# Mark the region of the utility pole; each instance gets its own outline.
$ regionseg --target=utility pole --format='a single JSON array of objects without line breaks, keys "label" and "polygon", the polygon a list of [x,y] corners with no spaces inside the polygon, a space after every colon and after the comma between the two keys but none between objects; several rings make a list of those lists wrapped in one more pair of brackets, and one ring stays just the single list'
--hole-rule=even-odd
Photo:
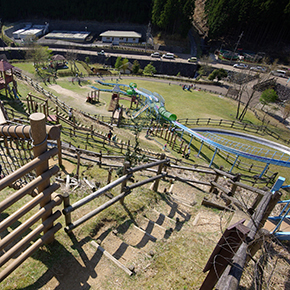
[{"label": "utility pole", "polygon": [[234,56],[239,44],[244,32],[243,31],[240,35],[235,47],[234,52],[231,58],[231,63],[232,61],[233,56]]}]

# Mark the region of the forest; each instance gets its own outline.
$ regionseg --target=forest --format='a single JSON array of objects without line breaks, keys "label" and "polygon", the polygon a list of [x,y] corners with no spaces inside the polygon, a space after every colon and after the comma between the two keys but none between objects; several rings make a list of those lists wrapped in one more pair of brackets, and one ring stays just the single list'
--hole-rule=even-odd
[{"label": "forest", "polygon": [[218,39],[228,37],[236,38],[243,32],[243,40],[250,42],[255,46],[271,45],[276,46],[290,40],[289,26],[290,22],[290,0],[206,0],[205,9],[209,31],[209,39]]},{"label": "forest", "polygon": [[191,26],[191,21],[194,11],[194,0],[126,0],[122,1],[110,0],[87,0],[83,1],[75,0],[46,0],[45,2],[37,0],[26,0],[28,1],[12,0],[8,1],[0,0],[0,17],[5,21],[16,21],[24,19],[35,18],[59,19],[64,20],[94,21],[105,22],[103,21],[134,23],[143,24],[147,25],[151,21],[155,27],[168,33],[178,33],[186,36],[188,31]]},{"label": "forest", "polygon": [[[38,0],[28,0],[24,1],[18,0],[0,0],[0,18],[4,21],[17,21],[32,18],[43,18],[50,19],[109,22],[120,23],[120,22],[142,24],[147,25],[151,22],[156,31],[164,31],[169,34],[179,34],[186,37],[194,16],[195,0],[125,0],[121,1],[113,0],[87,0],[83,1],[75,0],[46,0],[45,2]],[[289,28],[290,20],[290,0],[205,0],[205,12],[204,16],[207,18],[208,32],[209,39],[215,40],[228,39],[233,41],[237,41],[237,37],[243,32],[243,41],[250,43],[255,47],[271,44],[275,46],[290,41],[290,32]]]}]

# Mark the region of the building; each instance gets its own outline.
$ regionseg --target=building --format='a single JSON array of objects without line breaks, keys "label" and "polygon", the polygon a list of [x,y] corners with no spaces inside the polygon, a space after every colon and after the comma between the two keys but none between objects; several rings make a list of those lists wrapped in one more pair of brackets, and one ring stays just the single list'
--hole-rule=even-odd
[{"label": "building", "polygon": [[31,24],[29,24],[25,25],[25,27],[13,32],[13,35],[14,39],[19,39],[23,40],[30,39],[34,39],[43,35],[48,32],[49,24],[47,23],[44,25],[35,25],[31,26]]},{"label": "building", "polygon": [[142,36],[141,34],[134,31],[116,31],[108,30],[110,31],[106,31],[100,34],[101,39],[102,37],[102,42],[108,43],[112,43],[117,45],[120,43],[138,43]]}]

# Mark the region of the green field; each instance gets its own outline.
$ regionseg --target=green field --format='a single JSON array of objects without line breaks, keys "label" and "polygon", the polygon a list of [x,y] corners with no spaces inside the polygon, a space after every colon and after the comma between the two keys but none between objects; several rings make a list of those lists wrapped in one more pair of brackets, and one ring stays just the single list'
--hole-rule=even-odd
[{"label": "green field", "polygon": [[[120,269],[114,268],[114,277],[108,277],[107,281],[95,287],[88,284],[89,278],[98,278],[92,269],[98,262],[89,244],[100,227],[107,223],[115,228],[129,218],[133,219],[150,208],[161,203],[164,198],[163,192],[155,193],[143,187],[135,190],[126,200],[125,206],[117,204],[75,230],[73,234],[69,236],[61,229],[56,235],[56,241],[50,246],[44,246],[6,279],[1,286],[4,290],[17,289],[48,289],[59,282],[60,287],[64,287],[70,276],[73,284],[74,279],[87,289],[198,289],[206,275],[201,270],[220,236],[220,224],[217,231],[197,233],[191,225],[192,220],[185,224],[185,231],[180,235],[174,234],[171,239],[158,241],[155,257],[145,260],[148,270],[133,277],[126,277]],[[166,109],[170,112],[176,114],[178,119],[191,119],[202,118],[221,119],[234,121],[237,103],[233,100],[202,91],[184,91],[180,85],[157,79],[129,78],[123,78],[120,83],[128,84],[135,81],[140,89],[141,87],[164,96]],[[109,88],[96,83],[97,77],[84,78],[80,86],[71,82],[71,77],[59,77],[54,84],[45,84],[38,80],[43,88],[50,91],[69,106],[89,113],[110,116],[107,110],[111,97],[111,93],[100,92],[100,103],[94,105],[85,102],[86,96],[92,90],[91,85],[101,88]],[[204,145],[200,156],[196,157],[201,145],[198,140],[193,139],[191,145],[192,152],[187,165],[209,165],[215,150]],[[200,204],[206,192],[196,188],[188,187],[188,191],[196,195],[197,205],[190,210],[193,217],[200,209],[210,217],[218,218],[225,223],[231,215],[217,210],[203,208]],[[62,140],[90,150],[121,154],[119,150],[91,141],[87,142],[63,132]],[[99,181],[102,187],[107,183],[107,169],[89,165],[88,161],[83,161],[80,167],[80,172],[85,172],[87,179]],[[160,153],[166,141],[158,136],[145,137],[146,127],[140,134],[140,147]],[[103,196],[73,213],[74,220],[83,214],[92,210],[105,202],[108,198]],[[24,81],[18,81],[19,97],[24,103],[29,92],[36,96],[43,97]],[[65,173],[73,175],[76,171],[76,158],[64,157],[64,164],[61,177],[65,178]],[[130,129],[114,128],[114,132],[123,141],[134,143],[134,135]],[[290,135],[287,129],[272,118],[268,117],[273,125],[269,125],[270,129],[289,139]],[[92,192],[89,188],[80,188],[70,194],[71,204]],[[227,171],[233,166],[224,156],[217,154],[214,160],[213,167],[223,166]],[[32,77],[37,79],[32,63],[20,63],[16,65]],[[290,181],[288,169],[280,167],[270,166],[271,171],[285,177],[288,185]],[[172,157],[182,158],[179,148],[181,142],[178,137],[176,146],[167,150],[166,154]],[[260,166],[260,172],[250,172],[241,166],[233,169],[233,173],[241,173],[251,176],[261,172],[266,164],[255,164]],[[5,98],[3,90],[1,97],[6,106],[20,111],[21,107],[9,98]],[[257,125],[262,124],[249,110],[244,121]],[[2,192],[0,201],[11,195],[13,189],[7,189]],[[262,132],[252,134],[275,141],[280,142]],[[11,208],[7,215],[23,204],[22,200]],[[121,104],[127,109],[130,105],[129,101],[121,100]],[[77,115],[77,121],[84,122],[87,126],[92,125]],[[169,180],[161,180],[162,187],[168,187]],[[136,175],[139,181],[146,179],[145,175]],[[74,167],[73,172],[67,172],[69,163]],[[188,144],[191,140],[190,136],[182,136]],[[120,189],[113,189],[112,194],[117,195]],[[247,143],[247,141],[229,137],[233,140]],[[59,220],[64,226],[64,217]],[[84,276],[79,276],[79,272],[85,272]],[[54,107],[53,103],[49,100],[49,106]],[[111,82],[111,76],[104,80]],[[251,161],[241,160],[249,165]],[[252,141],[248,145],[255,145]],[[25,221],[20,218],[19,223]],[[30,196],[24,200],[30,200]],[[63,208],[62,204],[59,209]]]}]

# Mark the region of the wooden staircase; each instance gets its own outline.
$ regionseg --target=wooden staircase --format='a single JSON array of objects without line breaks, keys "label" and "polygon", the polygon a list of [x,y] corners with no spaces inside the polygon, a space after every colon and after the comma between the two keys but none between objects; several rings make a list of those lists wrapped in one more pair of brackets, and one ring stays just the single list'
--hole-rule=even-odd
[{"label": "wooden staircase", "polygon": [[154,255],[156,247],[158,247],[158,241],[163,241],[171,238],[171,236],[182,230],[184,223],[190,220],[191,214],[185,210],[183,206],[171,200],[170,196],[167,196],[167,198],[159,202],[155,208],[148,209],[141,213],[134,219],[130,218],[123,222],[120,226],[100,229],[91,244],[94,247],[106,254],[104,255],[130,275],[142,271],[144,263],[141,262],[149,259]]}]

